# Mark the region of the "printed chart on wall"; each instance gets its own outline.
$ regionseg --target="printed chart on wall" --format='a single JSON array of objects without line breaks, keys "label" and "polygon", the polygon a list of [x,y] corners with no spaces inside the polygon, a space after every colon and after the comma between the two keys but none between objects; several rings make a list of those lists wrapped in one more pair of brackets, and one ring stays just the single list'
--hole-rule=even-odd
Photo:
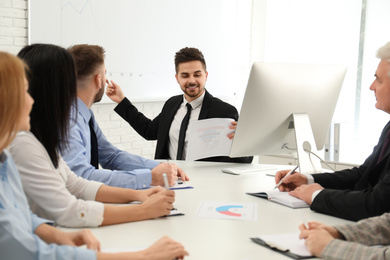
[{"label": "printed chart on wall", "polygon": [[[106,61],[107,77],[120,85],[131,101],[146,101],[165,100],[170,96],[180,94],[181,90],[177,84],[175,77],[174,54],[184,47],[195,47],[200,49],[206,58],[209,74],[207,85],[214,96],[234,96],[235,81],[234,76],[241,69],[238,64],[247,64],[250,55],[241,50],[249,50],[250,42],[251,0],[171,0],[167,1],[155,0],[35,0],[30,2],[29,16],[30,20],[29,33],[30,43],[51,43],[67,48],[72,45],[84,43],[102,45],[106,51]],[[243,15],[242,10],[248,10],[248,15]]]},{"label": "printed chart on wall", "polygon": [[225,219],[238,220],[242,220],[257,221],[257,204],[253,203],[246,203],[226,202],[202,201],[199,206],[197,212],[196,216],[199,218],[210,218]]}]

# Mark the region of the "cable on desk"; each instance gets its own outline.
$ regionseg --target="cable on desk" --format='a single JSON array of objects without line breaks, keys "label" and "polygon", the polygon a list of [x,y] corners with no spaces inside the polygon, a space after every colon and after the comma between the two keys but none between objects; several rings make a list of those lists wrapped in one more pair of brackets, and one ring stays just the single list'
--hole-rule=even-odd
[{"label": "cable on desk", "polygon": [[[331,166],[319,156],[313,152],[306,149],[304,149],[304,151],[310,154],[311,156],[311,154],[318,158],[321,162],[328,166],[331,170],[335,171],[335,169]],[[295,151],[298,149],[293,149],[288,147],[287,145],[283,145],[283,149],[286,149]]]}]

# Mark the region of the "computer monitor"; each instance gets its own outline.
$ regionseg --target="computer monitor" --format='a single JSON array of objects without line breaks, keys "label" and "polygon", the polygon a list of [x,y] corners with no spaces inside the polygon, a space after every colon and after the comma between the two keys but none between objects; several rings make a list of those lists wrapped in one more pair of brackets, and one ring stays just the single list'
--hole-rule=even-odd
[{"label": "computer monitor", "polygon": [[346,71],[346,66],[342,65],[270,63],[256,63],[252,67],[235,134],[230,153],[231,157],[293,153],[297,153],[301,173],[308,174],[322,171],[320,160],[306,151],[315,152],[322,149],[325,142]]}]

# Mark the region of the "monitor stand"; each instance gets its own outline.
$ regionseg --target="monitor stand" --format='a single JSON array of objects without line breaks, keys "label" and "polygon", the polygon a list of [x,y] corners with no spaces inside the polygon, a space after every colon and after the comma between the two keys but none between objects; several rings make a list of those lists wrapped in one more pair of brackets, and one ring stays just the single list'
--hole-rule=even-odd
[{"label": "monitor stand", "polygon": [[322,172],[321,161],[315,156],[306,151],[310,151],[318,155],[318,150],[317,150],[309,118],[306,113],[298,113],[296,114],[292,114],[294,125],[297,151],[299,168],[299,172],[303,174],[307,174],[318,173]]}]

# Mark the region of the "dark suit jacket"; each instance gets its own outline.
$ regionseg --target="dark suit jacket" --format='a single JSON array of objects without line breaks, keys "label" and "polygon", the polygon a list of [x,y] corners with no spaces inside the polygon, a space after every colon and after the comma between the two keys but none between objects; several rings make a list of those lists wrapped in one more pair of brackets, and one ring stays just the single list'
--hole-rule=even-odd
[{"label": "dark suit jacket", "polygon": [[360,167],[331,173],[313,174],[314,180],[325,188],[325,189],[318,194],[314,200],[310,208],[315,211],[355,221],[373,216],[377,216],[390,211],[390,156],[389,158],[390,149],[388,148],[384,156],[380,162],[377,162],[387,133],[390,129],[390,121],[383,130],[378,143],[371,154]]},{"label": "dark suit jacket", "polygon": [[[168,159],[169,157],[168,147],[169,141],[169,129],[176,113],[183,101],[183,95],[177,95],[168,99],[164,105],[160,114],[152,120],[146,117],[126,98],[116,106],[115,111],[132,126],[135,131],[147,140],[157,140],[155,159]],[[198,120],[210,118],[231,118],[237,121],[238,119],[238,113],[235,107],[219,99],[214,97],[206,90],[206,91]],[[233,158],[224,156],[201,159],[204,161],[233,162],[249,163],[252,162],[253,157]]]}]

